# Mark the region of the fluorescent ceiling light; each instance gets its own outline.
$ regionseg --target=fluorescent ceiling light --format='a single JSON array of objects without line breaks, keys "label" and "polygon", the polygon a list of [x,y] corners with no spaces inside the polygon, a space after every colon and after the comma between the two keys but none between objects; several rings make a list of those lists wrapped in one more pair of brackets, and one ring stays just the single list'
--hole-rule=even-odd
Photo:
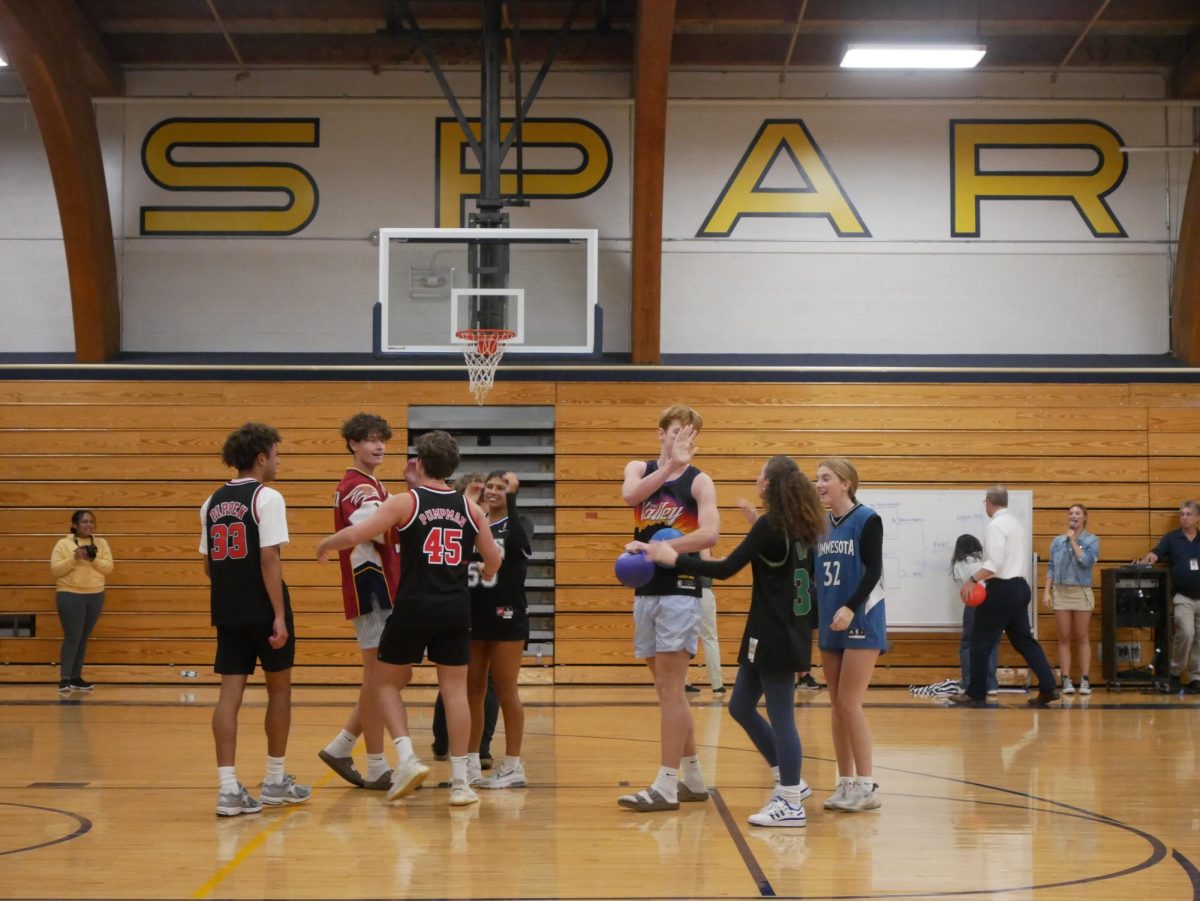
[{"label": "fluorescent ceiling light", "polygon": [[848,48],[841,62],[842,68],[893,69],[964,69],[976,67],[986,53],[985,45],[949,44],[940,45],[928,44],[852,44]]},{"label": "fluorescent ceiling light", "polygon": [[7,67],[8,65],[7,59],[1,56],[0,57],[0,67]]}]

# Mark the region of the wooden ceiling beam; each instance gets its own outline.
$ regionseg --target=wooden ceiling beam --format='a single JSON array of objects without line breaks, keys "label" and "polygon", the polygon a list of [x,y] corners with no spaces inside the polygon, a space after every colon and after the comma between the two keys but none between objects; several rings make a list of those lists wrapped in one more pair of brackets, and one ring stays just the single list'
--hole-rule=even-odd
[{"label": "wooden ceiling beam", "polygon": [[634,364],[657,365],[661,359],[661,305],[663,210],[668,83],[671,64],[675,0],[640,0],[638,7],[634,69],[634,148],[631,259],[631,357]]},{"label": "wooden ceiling beam", "polygon": [[85,78],[92,96],[116,96],[122,94],[122,78],[119,70],[100,34],[73,0],[62,3],[62,10],[71,35],[82,57]]},{"label": "wooden ceiling beam", "polygon": [[90,363],[110,360],[119,352],[120,334],[116,261],[104,169],[92,101],[72,21],[74,0],[0,0],[0,42],[22,81],[38,123],[54,185],[63,236],[72,306],[77,361]]}]

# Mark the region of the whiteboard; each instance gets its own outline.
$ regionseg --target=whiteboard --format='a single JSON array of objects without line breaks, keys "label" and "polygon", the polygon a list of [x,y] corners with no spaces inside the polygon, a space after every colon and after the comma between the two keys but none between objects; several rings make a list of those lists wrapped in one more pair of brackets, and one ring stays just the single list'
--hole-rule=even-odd
[{"label": "whiteboard", "polygon": [[[951,558],[958,535],[972,533],[982,544],[988,518],[984,508],[985,490],[915,490],[861,489],[856,499],[877,511],[883,523],[883,578],[888,630],[918,630],[961,629],[963,608],[958,588],[951,575]],[[1032,541],[1033,505],[1032,490],[1009,490],[1009,508]],[[1033,554],[1026,563],[1025,579],[1033,586]]]}]

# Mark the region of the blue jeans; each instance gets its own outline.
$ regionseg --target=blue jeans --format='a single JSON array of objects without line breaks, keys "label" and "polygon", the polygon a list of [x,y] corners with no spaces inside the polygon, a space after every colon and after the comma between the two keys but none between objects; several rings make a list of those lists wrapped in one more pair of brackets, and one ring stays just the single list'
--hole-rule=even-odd
[{"label": "blue jeans", "polygon": [[[976,608],[964,605],[962,636],[960,640],[959,654],[961,671],[960,684],[965,691],[970,682],[970,653],[971,637],[974,627]],[[992,647],[988,662],[988,673],[987,690],[992,691],[998,688],[996,673],[998,661],[999,642]]]}]

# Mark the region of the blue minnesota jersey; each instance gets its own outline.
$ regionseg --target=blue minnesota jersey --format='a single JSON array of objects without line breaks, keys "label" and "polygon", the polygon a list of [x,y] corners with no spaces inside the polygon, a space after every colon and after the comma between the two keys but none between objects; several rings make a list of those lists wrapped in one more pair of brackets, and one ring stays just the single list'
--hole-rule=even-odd
[{"label": "blue minnesota jersey", "polygon": [[843,632],[836,632],[829,628],[835,612],[849,601],[860,585],[865,573],[862,557],[861,537],[866,523],[877,515],[872,508],[859,504],[840,520],[829,517],[829,532],[818,542],[815,563],[820,626],[819,646],[826,649],[869,648],[886,649],[886,621],[884,611],[884,589],[882,577],[856,612],[849,628]]}]

